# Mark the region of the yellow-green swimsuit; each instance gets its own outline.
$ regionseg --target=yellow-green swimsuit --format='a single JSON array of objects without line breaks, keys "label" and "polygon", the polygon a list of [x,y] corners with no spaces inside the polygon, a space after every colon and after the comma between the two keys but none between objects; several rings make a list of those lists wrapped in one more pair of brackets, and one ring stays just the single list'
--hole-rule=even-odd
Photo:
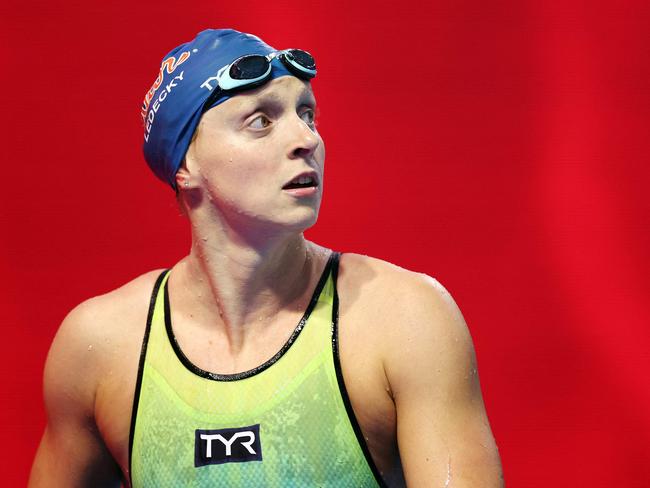
[{"label": "yellow-green swimsuit", "polygon": [[255,369],[240,374],[220,375],[202,370],[191,363],[179,347],[172,330],[167,282],[168,272],[162,273],[154,287],[142,349],[132,416],[129,451],[132,487],[158,488],[187,486],[198,487],[375,487],[384,485],[367,448],[347,395],[339,363],[337,337],[338,299],[336,287],[339,254],[332,253],[303,317],[287,342],[275,356]]}]

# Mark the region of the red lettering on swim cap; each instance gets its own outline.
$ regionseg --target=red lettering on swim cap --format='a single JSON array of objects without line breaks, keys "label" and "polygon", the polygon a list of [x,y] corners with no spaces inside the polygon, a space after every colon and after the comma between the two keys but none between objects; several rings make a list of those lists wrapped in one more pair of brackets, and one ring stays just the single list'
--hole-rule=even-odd
[{"label": "red lettering on swim cap", "polygon": [[177,59],[173,56],[168,57],[162,62],[156,79],[151,87],[147,92],[144,98],[141,110],[141,115],[143,119],[143,123],[146,121],[147,111],[156,91],[162,83],[164,78],[164,71],[167,71],[168,74],[172,74],[176,70],[178,66],[185,62],[190,56],[190,50],[182,53]]}]

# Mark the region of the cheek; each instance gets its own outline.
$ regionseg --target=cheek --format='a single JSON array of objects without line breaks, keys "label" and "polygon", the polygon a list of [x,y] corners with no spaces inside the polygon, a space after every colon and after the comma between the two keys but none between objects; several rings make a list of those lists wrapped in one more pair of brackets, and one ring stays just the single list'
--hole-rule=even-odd
[{"label": "cheek", "polygon": [[236,202],[244,206],[252,205],[255,200],[263,199],[264,189],[269,189],[273,187],[273,178],[276,172],[271,163],[273,159],[271,155],[261,150],[254,150],[249,146],[244,150],[237,146],[232,145],[220,148],[218,155],[214,152],[212,157],[202,159],[200,166],[202,168],[201,175],[205,188],[218,200]]},{"label": "cheek", "polygon": [[240,152],[237,147],[231,144],[210,144],[209,139],[197,147],[196,155],[198,171],[204,181],[212,180],[215,178],[220,179],[229,178],[236,175],[234,168],[237,162],[240,158]]}]

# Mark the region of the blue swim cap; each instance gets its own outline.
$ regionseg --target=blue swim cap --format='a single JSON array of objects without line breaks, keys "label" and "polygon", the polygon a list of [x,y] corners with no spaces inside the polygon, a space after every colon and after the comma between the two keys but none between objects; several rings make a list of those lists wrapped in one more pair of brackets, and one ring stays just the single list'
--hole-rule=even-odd
[{"label": "blue swim cap", "polygon": [[[203,106],[211,92],[217,86],[216,75],[220,68],[226,66],[239,57],[246,54],[259,54],[266,55],[277,50],[255,36],[229,29],[210,29],[201,32],[191,41],[180,45],[171,51],[164,57],[156,80],[145,96],[141,111],[144,124],[144,137],[143,150],[146,161],[158,178],[176,188],[175,176],[182,163],[191,140],[202,114]],[[275,57],[272,62],[271,79],[293,74]],[[233,93],[225,93],[210,106],[215,106],[232,97]]]}]

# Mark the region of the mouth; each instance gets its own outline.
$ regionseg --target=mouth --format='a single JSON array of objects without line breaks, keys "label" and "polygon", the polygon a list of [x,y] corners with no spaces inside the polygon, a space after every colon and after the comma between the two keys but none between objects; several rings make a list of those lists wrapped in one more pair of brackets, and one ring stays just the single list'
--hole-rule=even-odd
[{"label": "mouth", "polygon": [[318,176],[316,172],[311,171],[309,172],[304,172],[300,174],[295,177],[289,182],[285,184],[282,188],[284,190],[298,189],[305,188],[315,188],[319,186]]}]

